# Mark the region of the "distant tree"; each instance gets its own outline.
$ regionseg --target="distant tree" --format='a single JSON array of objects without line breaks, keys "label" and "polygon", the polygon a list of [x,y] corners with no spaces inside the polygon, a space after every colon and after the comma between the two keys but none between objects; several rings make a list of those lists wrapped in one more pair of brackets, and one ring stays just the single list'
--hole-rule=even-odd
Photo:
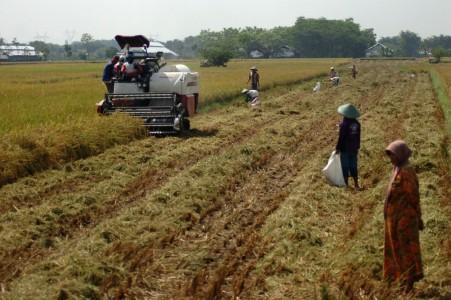
[{"label": "distant tree", "polygon": [[422,45],[423,49],[425,49],[425,52],[431,52],[431,49],[440,49],[443,55],[440,57],[447,56],[451,56],[451,36],[440,35],[438,36],[434,36],[424,39]]},{"label": "distant tree", "polygon": [[173,51],[174,51],[185,58],[185,52],[184,47],[185,49],[185,44],[183,41],[176,39],[175,40],[169,41],[165,43],[166,47],[167,47]]},{"label": "distant tree", "polygon": [[401,49],[401,39],[399,35],[398,36],[390,37],[384,37],[380,38],[378,42],[393,50],[393,56],[399,56],[403,55]]},{"label": "distant tree", "polygon": [[68,58],[72,57],[72,48],[69,44],[67,40],[66,39],[64,46],[65,57],[66,56]]},{"label": "distant tree", "polygon": [[110,47],[105,49],[105,57],[107,58],[111,58],[118,53],[118,49],[114,47]]},{"label": "distant tree", "polygon": [[49,45],[42,41],[33,41],[28,44],[33,47],[34,47],[36,51],[42,52],[43,55],[45,60],[47,60],[49,56],[50,52],[50,50]]},{"label": "distant tree", "polygon": [[436,60],[436,62],[440,62],[442,57],[446,56],[449,53],[445,49],[441,47],[437,47],[432,49],[432,54],[433,56]]},{"label": "distant tree", "polygon": [[441,47],[445,49],[451,50],[451,36],[440,35],[438,36],[434,36],[427,38],[423,40],[423,45],[428,48],[430,49],[434,48]]},{"label": "distant tree", "polygon": [[405,56],[412,56],[414,57],[419,55],[419,49],[420,51],[422,41],[420,35],[419,37],[416,33],[409,31],[403,31],[399,34],[400,40],[400,46],[401,54]]},{"label": "distant tree", "polygon": [[85,52],[82,52],[78,54],[79,59],[83,60],[87,60],[88,56],[89,55]]},{"label": "distant tree", "polygon": [[208,63],[214,66],[223,66],[225,67],[228,61],[233,57],[233,52],[226,48],[228,47],[223,47],[219,45],[215,45],[207,48],[201,49],[200,53],[201,53],[202,57],[208,60]]},{"label": "distant tree", "polygon": [[0,45],[2,45],[6,44],[5,40],[3,39],[5,38],[0,37]]},{"label": "distant tree", "polygon": [[361,31],[361,36],[364,42],[365,44],[366,42],[366,47],[368,48],[376,43],[376,34],[374,33],[374,29],[370,28],[371,29],[366,29]]},{"label": "distant tree", "polygon": [[218,66],[226,66],[226,64],[234,55],[233,51],[233,47],[221,34],[217,33],[209,34],[211,33],[203,31],[201,34],[202,47],[199,51],[200,55],[207,60],[209,65]]},{"label": "distant tree", "polygon": [[14,37],[11,43],[12,44],[18,46],[16,45],[20,45],[20,42],[16,39],[18,38]]},{"label": "distant tree", "polygon": [[355,23],[353,19],[339,20],[328,20],[324,18],[318,19],[307,19],[301,16],[296,22],[292,29],[292,36],[293,44],[299,56],[308,57],[358,57],[363,56],[368,46],[375,43],[375,37],[373,29],[361,30],[359,25]]},{"label": "distant tree", "polygon": [[289,27],[277,27],[269,30],[255,27],[247,27],[239,32],[238,36],[238,40],[239,44],[235,47],[238,49],[243,49],[247,58],[253,50],[257,50],[263,54],[263,57],[268,58],[274,56],[281,48],[291,44],[289,31]]},{"label": "distant tree", "polygon": [[88,33],[83,33],[80,40],[81,42],[84,46],[86,51],[85,54],[85,60],[89,57],[90,49],[90,43],[94,41],[94,39],[92,35]]}]

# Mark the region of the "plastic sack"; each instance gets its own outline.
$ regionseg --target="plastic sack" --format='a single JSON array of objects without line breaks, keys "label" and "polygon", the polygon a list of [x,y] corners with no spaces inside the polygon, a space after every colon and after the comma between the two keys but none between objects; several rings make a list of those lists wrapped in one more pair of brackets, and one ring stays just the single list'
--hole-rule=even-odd
[{"label": "plastic sack", "polygon": [[344,179],[341,166],[340,155],[335,153],[335,151],[333,151],[329,159],[327,164],[323,169],[322,171],[326,178],[329,183],[330,184],[334,186],[342,187],[346,185]]},{"label": "plastic sack", "polygon": [[315,92],[315,93],[320,91],[321,87],[321,83],[320,82],[316,82],[316,84],[314,88],[313,87],[313,92]]}]

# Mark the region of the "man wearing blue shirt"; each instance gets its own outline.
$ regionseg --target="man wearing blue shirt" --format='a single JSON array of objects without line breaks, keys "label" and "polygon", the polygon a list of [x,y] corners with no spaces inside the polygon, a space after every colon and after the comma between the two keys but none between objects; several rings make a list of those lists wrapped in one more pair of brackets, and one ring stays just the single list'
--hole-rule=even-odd
[{"label": "man wearing blue shirt", "polygon": [[119,61],[119,56],[116,55],[105,65],[102,79],[107,89],[108,93],[113,93],[114,89],[113,77],[114,75],[114,68],[115,64]]}]

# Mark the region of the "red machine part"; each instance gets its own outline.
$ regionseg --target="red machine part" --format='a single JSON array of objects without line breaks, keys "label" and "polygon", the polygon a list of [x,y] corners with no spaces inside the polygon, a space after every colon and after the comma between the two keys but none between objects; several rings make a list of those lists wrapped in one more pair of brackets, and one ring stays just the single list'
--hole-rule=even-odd
[{"label": "red machine part", "polygon": [[196,112],[198,101],[198,95],[196,94],[192,94],[194,95],[178,95],[180,96],[180,100],[185,109],[187,113],[188,118],[189,117],[193,116]]}]

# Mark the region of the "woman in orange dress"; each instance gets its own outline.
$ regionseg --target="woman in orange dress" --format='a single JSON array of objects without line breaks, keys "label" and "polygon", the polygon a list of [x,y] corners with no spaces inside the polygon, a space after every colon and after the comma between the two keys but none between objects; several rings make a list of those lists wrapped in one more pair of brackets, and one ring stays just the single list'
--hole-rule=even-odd
[{"label": "woman in orange dress", "polygon": [[419,237],[419,230],[423,230],[423,225],[419,200],[419,186],[417,177],[414,168],[409,165],[409,158],[412,153],[404,141],[398,140],[391,143],[386,149],[386,153],[389,157],[394,167],[392,177],[389,185],[384,207],[385,231],[384,260],[384,279],[390,282],[397,282],[407,292],[412,290],[414,283],[424,277],[423,275]]}]

